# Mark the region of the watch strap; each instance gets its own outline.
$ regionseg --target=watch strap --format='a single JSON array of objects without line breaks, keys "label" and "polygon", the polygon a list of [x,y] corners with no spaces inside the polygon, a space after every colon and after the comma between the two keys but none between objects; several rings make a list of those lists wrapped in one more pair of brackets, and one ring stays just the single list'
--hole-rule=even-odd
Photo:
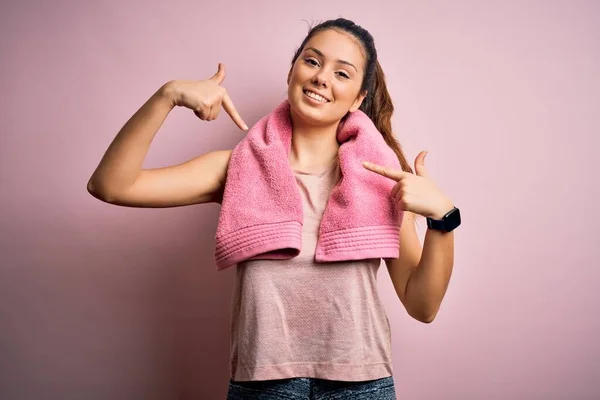
[{"label": "watch strap", "polygon": [[428,217],[426,218],[427,222],[427,225],[429,229],[438,230],[445,230],[445,224],[443,219],[441,220],[436,220]]},{"label": "watch strap", "polygon": [[454,208],[444,215],[444,216],[441,220],[437,220],[427,217],[426,219],[428,228],[430,229],[442,231],[449,232],[453,230],[460,225],[461,221],[459,208],[453,207]]}]

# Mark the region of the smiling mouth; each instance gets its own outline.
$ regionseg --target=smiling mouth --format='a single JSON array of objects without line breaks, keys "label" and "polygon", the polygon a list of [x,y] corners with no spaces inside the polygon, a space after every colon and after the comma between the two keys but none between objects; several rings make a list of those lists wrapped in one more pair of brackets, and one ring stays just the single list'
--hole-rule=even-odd
[{"label": "smiling mouth", "polygon": [[308,90],[303,90],[303,93],[312,99],[322,103],[327,103],[330,101],[324,97],[320,95],[315,93]]}]

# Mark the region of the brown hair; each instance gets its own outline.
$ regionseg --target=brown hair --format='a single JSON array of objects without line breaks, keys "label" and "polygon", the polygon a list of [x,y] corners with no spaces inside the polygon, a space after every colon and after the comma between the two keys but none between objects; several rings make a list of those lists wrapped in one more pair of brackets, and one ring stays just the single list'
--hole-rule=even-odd
[{"label": "brown hair", "polygon": [[368,31],[351,21],[343,18],[329,20],[312,27],[304,40],[294,55],[292,62],[292,66],[301,53],[308,40],[316,34],[328,29],[333,29],[350,34],[360,41],[366,53],[366,66],[361,91],[367,90],[367,95],[359,109],[369,116],[389,147],[394,151],[400,163],[402,170],[413,173],[413,169],[407,161],[400,144],[392,132],[391,119],[394,109],[393,103],[387,88],[385,75],[377,58],[377,52],[374,43],[374,39]]}]

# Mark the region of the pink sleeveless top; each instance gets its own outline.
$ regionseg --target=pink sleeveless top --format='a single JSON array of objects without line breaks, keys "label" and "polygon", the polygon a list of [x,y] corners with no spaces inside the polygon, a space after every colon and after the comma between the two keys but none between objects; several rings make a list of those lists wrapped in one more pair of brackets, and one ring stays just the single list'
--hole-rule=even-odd
[{"label": "pink sleeveless top", "polygon": [[324,172],[315,174],[293,171],[303,199],[304,214],[302,250],[298,256],[288,260],[253,260],[240,263],[236,266],[236,278],[232,302],[231,325],[231,355],[230,366],[231,378],[236,381],[264,380],[303,377],[348,381],[372,380],[392,375],[390,324],[378,294],[377,275],[381,259],[371,259],[347,262],[315,263],[314,258],[319,224],[330,193],[341,177],[339,165],[336,161]]}]

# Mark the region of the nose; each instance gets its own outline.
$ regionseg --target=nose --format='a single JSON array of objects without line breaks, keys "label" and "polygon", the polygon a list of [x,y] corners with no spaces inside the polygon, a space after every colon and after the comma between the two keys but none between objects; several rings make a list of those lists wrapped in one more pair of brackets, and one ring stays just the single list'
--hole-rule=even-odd
[{"label": "nose", "polygon": [[329,83],[328,79],[326,75],[326,70],[325,72],[323,68],[317,72],[315,74],[312,80],[312,82],[316,85],[320,87],[327,88],[329,84]]}]

